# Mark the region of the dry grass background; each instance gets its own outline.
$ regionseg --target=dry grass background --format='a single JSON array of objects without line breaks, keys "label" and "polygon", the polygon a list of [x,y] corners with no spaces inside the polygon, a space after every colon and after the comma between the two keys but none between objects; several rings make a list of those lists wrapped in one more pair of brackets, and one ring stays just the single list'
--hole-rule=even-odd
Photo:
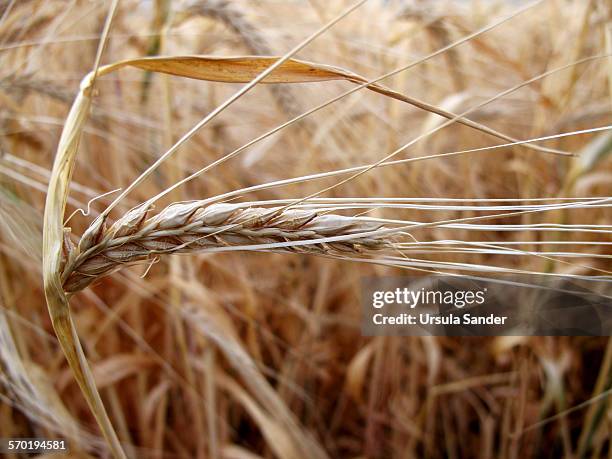
[{"label": "dry grass background", "polygon": [[[612,348],[604,338],[365,338],[360,335],[359,282],[364,275],[415,274],[395,267],[329,259],[303,254],[231,252],[155,258],[156,263],[121,269],[71,297],[73,318],[111,421],[129,457],[292,458],[331,457],[601,457],[609,454],[611,413],[604,397],[549,420],[609,388]],[[92,70],[109,4],[103,1],[0,0],[0,379],[0,437],[57,436],[69,439],[72,457],[106,457],[110,454],[53,333],[42,286],[42,213],[54,154],[64,122],[82,77]],[[612,8],[605,0],[547,0],[489,31],[382,82],[397,91],[458,114],[543,72],[612,51]],[[235,92],[238,85],[190,80],[127,68],[99,78],[77,157],[66,217],[100,195],[128,185],[197,122]],[[363,89],[280,131],[159,200],[157,210],[177,201],[201,199],[276,180],[373,163],[442,122],[441,117]],[[612,191],[609,130],[554,139],[540,145],[581,154],[577,159],[548,154],[519,146],[378,168],[326,193],[324,197],[435,198],[431,205],[444,205],[447,198],[517,199],[610,196]],[[150,55],[282,55],[350,5],[342,1],[119,1],[102,63]],[[500,2],[369,1],[299,52],[296,58],[338,66],[372,79],[421,58],[509,14],[518,6]],[[414,258],[500,266],[519,270],[592,276],[610,273],[610,213],[607,207],[582,208],[525,214],[485,221],[488,230],[426,226],[411,233],[420,241],[580,241],[588,244],[546,247],[577,254],[561,260],[494,253],[425,253]],[[307,109],[355,86],[344,81],[257,86],[207,125],[111,212],[113,220],[190,174]],[[471,113],[469,118],[520,140],[611,125],[612,73],[610,58],[599,57],[544,77]],[[413,145],[394,160],[495,145],[500,139],[455,123]],[[430,222],[483,215],[475,209],[374,209],[366,216]],[[336,177],[247,193],[244,202],[306,197],[338,182]],[[90,215],[75,214],[66,225],[79,237],[117,193],[92,201]],[[576,226],[557,227],[531,231],[541,223]],[[503,232],[501,225],[533,225]],[[521,250],[541,250],[537,244],[522,244]],[[587,225],[608,225],[587,233]]]}]

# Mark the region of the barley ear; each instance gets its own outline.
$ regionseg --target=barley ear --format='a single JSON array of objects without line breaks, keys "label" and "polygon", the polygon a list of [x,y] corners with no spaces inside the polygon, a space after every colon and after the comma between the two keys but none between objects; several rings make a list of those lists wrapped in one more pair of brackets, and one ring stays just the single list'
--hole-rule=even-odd
[{"label": "barley ear", "polygon": [[43,236],[43,273],[45,297],[55,333],[81,390],[115,458],[126,458],[102,402],[71,317],[68,298],[62,287],[60,276],[62,261],[64,234],[63,218],[76,154],[82,130],[89,109],[92,75],[84,79],[80,92],[73,104],[63,129],[50,178],[44,213]]}]

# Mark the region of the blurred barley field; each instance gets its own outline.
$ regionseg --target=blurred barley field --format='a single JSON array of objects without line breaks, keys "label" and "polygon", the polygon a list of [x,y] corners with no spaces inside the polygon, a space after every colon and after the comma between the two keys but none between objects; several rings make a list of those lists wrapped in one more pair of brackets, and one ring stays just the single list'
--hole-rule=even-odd
[{"label": "blurred barley field", "polygon": [[[0,0],[0,438],[64,438],[71,448],[66,457],[195,458],[589,458],[612,457],[612,408],[607,397],[612,383],[612,342],[602,337],[362,337],[360,288],[363,277],[483,272],[570,275],[609,281],[612,268],[612,133],[612,4],[605,0],[546,0],[534,3],[475,0],[368,0],[348,11],[355,3],[343,0]],[[293,231],[285,221],[254,250],[254,232],[217,238],[215,247],[177,256],[152,252],[126,267],[122,260],[69,293],[71,317],[121,452],[107,440],[59,344],[50,316],[43,283],[43,212],[60,138],[83,79],[96,68],[96,55],[102,64],[152,56],[275,56],[327,65],[326,80],[246,86],[260,71],[236,83],[182,77],[174,60],[163,70],[130,66],[95,76],[67,196],[63,267],[70,263],[71,248],[109,205],[190,130],[243,88],[245,93],[212,117],[105,215],[109,222],[122,221],[131,208],[165,192],[146,213],[153,216],[172,203],[212,200],[250,207],[294,205],[316,223],[320,215],[404,229],[375,244],[323,242],[311,250],[273,244]],[[225,159],[178,188],[169,187],[221,158]],[[388,89],[365,88],[367,82],[401,69],[378,83]],[[296,121],[244,148],[251,141],[298,116]],[[347,168],[352,172],[292,180]]]}]

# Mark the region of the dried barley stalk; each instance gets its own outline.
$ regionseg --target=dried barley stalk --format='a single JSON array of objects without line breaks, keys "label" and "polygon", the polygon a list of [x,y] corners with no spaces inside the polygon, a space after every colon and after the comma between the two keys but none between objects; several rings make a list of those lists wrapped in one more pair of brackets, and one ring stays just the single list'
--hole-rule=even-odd
[{"label": "dried barley stalk", "polygon": [[[103,46],[99,48],[94,71],[85,77],[63,128],[50,179],[45,207],[43,234],[43,274],[45,295],[55,333],[77,381],[114,457],[125,458],[125,454],[101,399],[71,316],[68,293],[84,288],[93,280],[125,264],[145,260],[150,254],[186,252],[224,244],[237,245],[246,241],[286,241],[322,238],[330,232],[343,235],[343,243],[310,244],[308,248],[282,247],[284,251],[305,250],[328,254],[349,250],[353,252],[385,246],[385,240],[369,237],[378,226],[365,220],[282,209],[243,209],[214,206],[204,207],[203,203],[175,204],[147,220],[147,208],[134,209],[108,228],[104,226],[110,207],[89,227],[76,248],[65,241],[64,217],[70,184],[82,131],[88,117],[95,78],[128,67],[202,80],[248,84],[206,117],[183,138],[188,139],[192,134],[257,83],[289,83],[345,80],[392,98],[408,103],[505,140],[514,141],[512,137],[470,120],[393,91],[353,73],[340,68],[290,59],[298,50],[358,6],[359,2],[353,6],[281,58],[253,56],[226,58],[203,56],[180,56],[131,59],[98,67]],[[106,37],[118,2],[114,0],[111,6],[102,37]],[[127,188],[125,194],[147,177],[158,164],[156,162]],[[528,144],[527,148],[558,154],[568,153]],[[158,160],[166,160],[181,145],[178,143]],[[308,446],[301,436],[296,436],[296,444]],[[488,30],[491,26],[478,31],[474,36]]]}]

